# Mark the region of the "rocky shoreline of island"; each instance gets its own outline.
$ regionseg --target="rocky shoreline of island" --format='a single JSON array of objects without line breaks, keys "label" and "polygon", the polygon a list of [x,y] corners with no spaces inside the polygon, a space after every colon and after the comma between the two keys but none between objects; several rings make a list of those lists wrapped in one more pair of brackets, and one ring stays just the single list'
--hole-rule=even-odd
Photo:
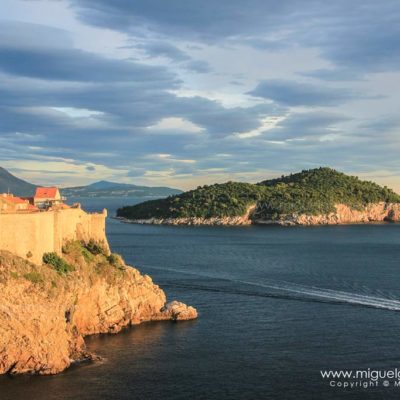
[{"label": "rocky shoreline of island", "polygon": [[400,203],[393,203],[380,202],[378,203],[369,204],[362,210],[352,208],[344,204],[335,204],[336,211],[331,213],[315,215],[293,213],[279,216],[277,218],[265,219],[254,217],[255,205],[250,206],[245,214],[241,216],[227,217],[216,217],[208,218],[196,217],[132,219],[121,217],[114,217],[125,223],[129,223],[145,225],[193,226],[244,226],[255,225],[302,226],[356,224],[363,224],[381,222],[397,222],[400,218]]}]

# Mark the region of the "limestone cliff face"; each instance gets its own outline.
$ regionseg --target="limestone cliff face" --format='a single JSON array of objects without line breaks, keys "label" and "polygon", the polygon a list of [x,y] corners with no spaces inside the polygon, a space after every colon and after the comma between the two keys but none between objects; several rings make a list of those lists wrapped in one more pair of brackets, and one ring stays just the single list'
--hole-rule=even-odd
[{"label": "limestone cliff face", "polygon": [[362,210],[357,210],[343,204],[336,204],[336,212],[325,214],[317,215],[299,214],[295,213],[286,215],[282,215],[274,219],[260,219],[253,215],[256,205],[251,205],[243,216],[227,217],[200,218],[196,217],[186,218],[174,218],[158,219],[154,218],[141,220],[127,220],[121,217],[120,219],[126,222],[142,224],[169,225],[215,225],[238,226],[255,224],[262,225],[282,225],[286,226],[295,225],[327,225],[357,223],[365,223],[385,221],[390,221],[395,222],[400,220],[400,203],[381,203],[370,204]]},{"label": "limestone cliff face", "polygon": [[126,266],[120,258],[117,263],[107,263],[107,257],[101,255],[93,256],[88,262],[78,250],[65,255],[68,262],[74,265],[75,271],[60,276],[50,265],[37,266],[8,252],[0,251],[0,373],[27,373],[50,374],[58,373],[68,367],[74,361],[93,358],[85,349],[84,336],[97,333],[116,333],[126,326],[152,320],[175,320],[192,319],[197,317],[196,309],[175,301],[167,304],[164,292],[154,284],[149,276],[140,274],[138,270]]},{"label": "limestone cliff face", "polygon": [[400,220],[400,204],[396,203],[391,203],[379,202],[381,203],[370,204],[362,210],[355,210],[344,204],[339,204],[335,205],[336,211],[328,214],[315,215],[297,214],[293,214],[281,216],[277,219],[271,220],[264,220],[256,219],[252,222],[256,224],[274,224],[290,226],[291,225],[331,225],[340,224],[363,223],[390,221],[394,222]]}]

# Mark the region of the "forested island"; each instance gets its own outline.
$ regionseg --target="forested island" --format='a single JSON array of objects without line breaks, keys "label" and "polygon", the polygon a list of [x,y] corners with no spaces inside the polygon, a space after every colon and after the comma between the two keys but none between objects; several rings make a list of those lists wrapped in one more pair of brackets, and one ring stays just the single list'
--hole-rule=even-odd
[{"label": "forested island", "polygon": [[327,167],[321,167],[260,182],[256,184],[235,182],[202,186],[196,189],[162,199],[148,201],[132,206],[121,207],[117,213],[118,217],[137,223],[213,225],[241,225],[255,223],[275,223],[284,225],[301,224],[305,225],[379,221],[388,220],[399,220],[400,196],[392,190],[369,181],[364,181],[354,176],[350,176]]}]

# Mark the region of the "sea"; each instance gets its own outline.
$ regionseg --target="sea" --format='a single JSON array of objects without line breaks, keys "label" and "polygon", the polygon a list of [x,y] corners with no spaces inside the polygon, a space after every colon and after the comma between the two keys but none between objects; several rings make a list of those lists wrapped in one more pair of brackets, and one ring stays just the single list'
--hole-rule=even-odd
[{"label": "sea", "polygon": [[107,234],[113,251],[121,254],[129,264],[150,275],[165,291],[169,300],[177,299],[198,308],[198,320],[183,322],[151,322],[129,328],[116,335],[97,335],[86,338],[88,349],[104,358],[102,362],[77,364],[57,376],[0,376],[0,400],[92,400],[105,399],[226,400],[291,399],[295,400],[330,399],[400,399],[400,387],[397,383],[400,370],[400,224],[381,224],[303,227],[211,227],[157,226],[127,224],[112,218],[118,206],[137,203],[140,199],[77,199],[88,210],[93,211],[108,207]]}]

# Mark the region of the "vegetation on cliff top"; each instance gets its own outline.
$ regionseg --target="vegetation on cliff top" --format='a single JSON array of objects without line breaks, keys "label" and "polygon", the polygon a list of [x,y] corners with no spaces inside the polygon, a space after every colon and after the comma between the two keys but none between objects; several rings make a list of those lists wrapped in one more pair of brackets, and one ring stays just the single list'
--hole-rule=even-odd
[{"label": "vegetation on cliff top", "polygon": [[49,253],[45,253],[43,256],[43,262],[49,266],[53,267],[59,274],[66,274],[70,272],[74,271],[74,267],[66,262],[64,259],[59,256],[55,252],[51,252]]},{"label": "vegetation on cliff top", "polygon": [[314,215],[329,213],[335,211],[335,204],[344,204],[354,209],[361,209],[370,203],[385,202],[400,202],[400,196],[387,187],[382,187],[375,183],[367,181],[363,181],[356,177],[346,175],[330,168],[319,168],[304,171],[274,179],[263,181],[257,184],[230,182],[201,187],[181,194],[158,200],[154,200],[118,209],[117,216],[132,219],[165,218],[178,218],[197,217],[202,218],[239,216],[245,214],[249,206],[257,205],[253,217],[260,219],[274,219],[280,216],[292,213]]},{"label": "vegetation on cliff top", "polygon": [[88,275],[92,281],[96,279],[102,279],[112,284],[124,278],[126,269],[125,263],[119,255],[112,253],[110,254],[102,245],[102,243],[92,241],[85,243],[78,241],[69,241],[63,247],[62,256],[55,253],[45,253],[43,256],[43,265],[37,265],[16,256],[9,252],[0,250],[0,284],[5,282],[9,279],[22,280],[29,281],[31,284],[38,285],[52,289],[58,288],[68,285],[69,280],[80,279]]}]

